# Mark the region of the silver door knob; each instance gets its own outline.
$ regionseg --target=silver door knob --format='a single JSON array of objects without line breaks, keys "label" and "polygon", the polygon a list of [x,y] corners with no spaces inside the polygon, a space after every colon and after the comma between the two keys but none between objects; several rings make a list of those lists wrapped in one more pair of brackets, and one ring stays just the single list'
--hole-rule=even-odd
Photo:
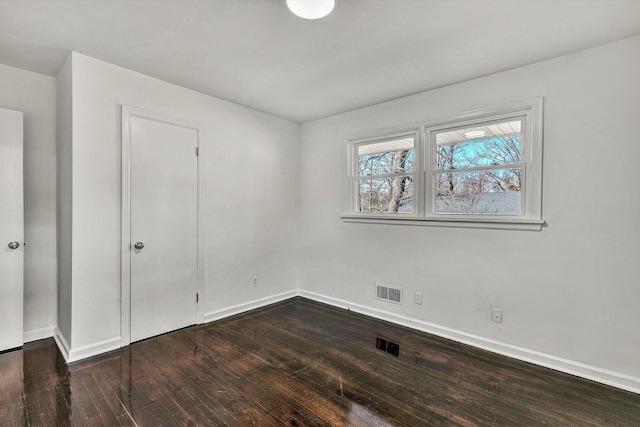
[{"label": "silver door knob", "polygon": [[20,245],[18,242],[10,242],[8,245],[9,248],[13,250],[17,249]]},{"label": "silver door knob", "polygon": [[141,242],[137,242],[134,244],[134,248],[140,250],[144,248],[144,244]]}]

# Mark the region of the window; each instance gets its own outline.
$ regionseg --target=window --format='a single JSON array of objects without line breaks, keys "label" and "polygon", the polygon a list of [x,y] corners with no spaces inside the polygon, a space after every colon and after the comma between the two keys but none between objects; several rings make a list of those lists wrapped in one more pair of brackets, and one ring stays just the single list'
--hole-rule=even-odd
[{"label": "window", "polygon": [[439,131],[434,131],[431,138],[435,138],[435,162],[432,169],[432,180],[434,184],[434,214],[453,214],[520,215],[522,211],[522,176],[523,164],[521,132],[523,117],[495,123],[484,123],[458,129]]},{"label": "window", "polygon": [[415,145],[417,138],[417,134],[406,134],[392,137],[387,139],[361,142],[354,145],[357,155],[357,174],[354,178],[356,191],[356,212],[375,213],[391,212],[396,213],[413,213],[415,209],[413,203],[413,198],[415,178]]},{"label": "window", "polygon": [[543,223],[541,213],[542,134],[542,97],[501,106],[463,113],[401,131],[348,139],[346,145],[348,162],[343,219],[347,221],[419,224],[427,225],[523,229],[540,230]]}]

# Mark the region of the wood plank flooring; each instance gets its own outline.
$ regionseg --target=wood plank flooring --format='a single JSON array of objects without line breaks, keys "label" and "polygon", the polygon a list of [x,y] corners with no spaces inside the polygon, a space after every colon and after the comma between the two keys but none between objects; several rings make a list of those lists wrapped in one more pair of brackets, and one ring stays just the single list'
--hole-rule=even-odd
[{"label": "wood plank flooring", "polygon": [[222,321],[192,327],[137,343],[113,352],[66,366],[52,339],[29,343],[22,349],[0,355],[0,426],[440,426],[518,426],[535,425],[576,426],[640,426],[640,395],[634,394],[508,358],[356,314],[298,298]]}]

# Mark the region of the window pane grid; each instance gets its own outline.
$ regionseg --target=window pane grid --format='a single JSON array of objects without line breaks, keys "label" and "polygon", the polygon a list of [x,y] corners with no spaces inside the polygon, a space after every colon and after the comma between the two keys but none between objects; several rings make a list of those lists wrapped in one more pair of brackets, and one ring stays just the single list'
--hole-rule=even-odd
[{"label": "window pane grid", "polygon": [[445,173],[475,172],[482,171],[495,170],[499,170],[507,168],[511,169],[512,168],[521,168],[526,164],[522,163],[515,163],[513,164],[507,164],[495,165],[484,167],[478,167],[466,168],[443,170],[433,170],[430,174],[435,175]]},{"label": "window pane grid", "polygon": [[407,149],[399,149],[390,151],[359,154],[357,161],[357,170],[359,176],[373,176],[393,174],[400,174],[414,171],[415,157],[415,151],[412,147]]},{"label": "window pane grid", "polygon": [[433,185],[432,212],[438,215],[500,215],[519,216],[523,213],[522,187],[524,163],[521,134],[524,118],[487,122],[482,122],[453,129],[449,128],[432,133],[433,167],[430,175]]},{"label": "window pane grid", "polygon": [[393,178],[395,177],[408,175],[409,176],[413,176],[416,174],[414,173],[395,173],[393,174],[389,174],[369,175],[364,175],[356,177],[355,178],[356,180],[363,179],[367,179],[386,178]]},{"label": "window pane grid", "polygon": [[357,212],[380,213],[413,213],[415,210],[413,202],[415,174],[398,175],[400,174],[381,177],[375,176],[361,177],[355,178]]},{"label": "window pane grid", "polygon": [[414,213],[413,201],[416,170],[416,154],[415,145],[417,138],[415,134],[404,135],[364,142],[354,145],[354,176],[353,187],[355,191],[355,212],[383,214]]},{"label": "window pane grid", "polygon": [[494,169],[481,171],[461,172],[447,172],[434,174],[434,214],[452,214],[521,215],[522,209],[522,168],[511,168],[509,169]]},{"label": "window pane grid", "polygon": [[[456,142],[449,142],[441,144],[437,142],[440,137],[452,132],[444,132],[436,134],[434,165],[434,170],[465,169],[502,165],[517,164],[522,162],[522,146],[520,134],[505,135],[497,137],[489,137],[465,139],[458,138]],[[466,135],[474,132],[486,132],[474,130],[474,127],[468,130],[464,129],[455,133],[466,131]]]}]

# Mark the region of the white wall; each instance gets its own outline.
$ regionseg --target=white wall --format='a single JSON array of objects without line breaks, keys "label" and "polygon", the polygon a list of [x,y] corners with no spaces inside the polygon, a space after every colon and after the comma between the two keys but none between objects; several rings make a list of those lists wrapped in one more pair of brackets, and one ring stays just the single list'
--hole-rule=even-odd
[{"label": "white wall", "polygon": [[73,160],[72,155],[72,67],[71,55],[56,76],[56,86],[57,140],[56,144],[57,166],[56,184],[57,188],[57,297],[57,336],[61,334],[64,338],[63,346],[68,348],[71,339],[72,291],[72,189],[73,180],[72,175]]},{"label": "white wall", "polygon": [[[73,222],[71,359],[114,346],[120,335],[120,247],[121,205],[121,105],[127,105],[182,120],[200,123],[205,133],[200,160],[203,169],[201,191],[205,219],[203,229],[205,266],[205,319],[210,319],[236,305],[247,307],[254,301],[297,290],[296,257],[292,244],[296,237],[298,210],[298,124],[192,91],[78,54],[72,53],[73,84]],[[252,287],[252,276],[258,276],[258,287]]]},{"label": "white wall", "polygon": [[56,168],[56,80],[51,77],[0,64],[0,107],[22,111],[24,115],[24,164],[25,230],[24,321],[25,340],[29,341],[51,336],[56,323],[56,188],[55,184]]},{"label": "white wall", "polygon": [[[300,283],[305,295],[424,329],[497,351],[583,375],[640,392],[640,309],[640,262],[640,166],[640,83],[640,36],[623,41],[490,76],[304,124],[301,128],[301,154]],[[543,215],[548,225],[541,232],[509,231],[343,223],[340,218],[345,135],[438,117],[541,95],[545,96]],[[404,287],[405,301],[402,306],[375,301],[372,282]],[[500,324],[490,322],[490,305],[503,308],[504,322]],[[412,301],[415,290],[424,293],[424,304],[415,306]]]}]

